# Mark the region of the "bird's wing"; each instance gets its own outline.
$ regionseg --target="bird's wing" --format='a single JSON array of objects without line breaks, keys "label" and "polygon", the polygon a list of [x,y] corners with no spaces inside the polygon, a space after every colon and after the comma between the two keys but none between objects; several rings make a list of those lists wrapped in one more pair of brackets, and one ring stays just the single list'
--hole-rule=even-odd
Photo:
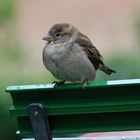
[{"label": "bird's wing", "polygon": [[95,68],[96,70],[102,66],[103,64],[103,58],[100,53],[96,48],[97,47],[93,46],[92,42],[87,38],[89,37],[84,36],[86,35],[81,34],[80,37],[75,40],[78,45],[83,48],[83,49],[86,53],[89,59]]}]

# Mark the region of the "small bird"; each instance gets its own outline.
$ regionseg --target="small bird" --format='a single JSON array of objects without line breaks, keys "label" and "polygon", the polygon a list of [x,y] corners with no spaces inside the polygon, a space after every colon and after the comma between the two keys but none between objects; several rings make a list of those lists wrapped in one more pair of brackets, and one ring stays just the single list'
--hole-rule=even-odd
[{"label": "small bird", "polygon": [[65,81],[75,82],[79,82],[85,85],[90,81],[94,81],[95,80],[96,72],[98,69],[109,75],[113,73],[116,73],[116,71],[109,68],[104,64],[103,59],[103,58],[100,53],[97,49],[92,43],[88,37],[83,34],[76,28],[70,24],[66,23],[59,23],[52,26],[47,35],[42,39],[46,41],[48,41],[47,42],[43,50],[43,62],[45,66],[54,76],[55,77],[61,81],[55,83],[58,85],[64,84]]}]

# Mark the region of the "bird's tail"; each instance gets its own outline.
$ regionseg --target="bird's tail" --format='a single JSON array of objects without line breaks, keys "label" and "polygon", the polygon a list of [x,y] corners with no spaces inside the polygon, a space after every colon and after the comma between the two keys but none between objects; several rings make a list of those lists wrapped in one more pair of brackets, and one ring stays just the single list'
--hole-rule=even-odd
[{"label": "bird's tail", "polygon": [[116,71],[109,68],[103,64],[100,68],[100,70],[109,75],[113,74],[111,73],[116,73]]}]

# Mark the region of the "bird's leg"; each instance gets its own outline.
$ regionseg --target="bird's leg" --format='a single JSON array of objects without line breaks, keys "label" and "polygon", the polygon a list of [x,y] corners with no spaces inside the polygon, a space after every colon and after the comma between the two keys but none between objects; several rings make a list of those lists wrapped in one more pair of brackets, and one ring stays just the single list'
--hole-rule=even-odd
[{"label": "bird's leg", "polygon": [[83,89],[85,89],[86,85],[90,82],[88,81],[90,80],[86,79],[82,81]]},{"label": "bird's leg", "polygon": [[64,85],[65,81],[63,80],[61,81],[53,81],[53,84],[55,84],[54,87],[55,87],[59,86]]}]

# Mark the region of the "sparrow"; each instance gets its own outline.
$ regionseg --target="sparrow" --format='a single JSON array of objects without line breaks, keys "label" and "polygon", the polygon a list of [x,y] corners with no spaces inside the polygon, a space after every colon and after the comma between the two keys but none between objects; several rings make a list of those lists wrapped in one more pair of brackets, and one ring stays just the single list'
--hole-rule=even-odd
[{"label": "sparrow", "polygon": [[43,40],[47,41],[47,42],[43,50],[43,62],[45,66],[54,76],[55,77],[61,81],[55,83],[58,85],[64,84],[65,81],[74,82],[79,82],[83,84],[84,85],[89,82],[95,80],[96,75],[96,71],[99,70],[103,71],[106,74],[111,75],[112,73],[116,73],[116,71],[106,66],[103,61],[103,58],[100,53],[97,49],[92,43],[88,37],[83,34],[76,28],[72,25],[68,23],[60,23],[53,25],[50,29],[48,33],[44,38],[43,36]]}]

